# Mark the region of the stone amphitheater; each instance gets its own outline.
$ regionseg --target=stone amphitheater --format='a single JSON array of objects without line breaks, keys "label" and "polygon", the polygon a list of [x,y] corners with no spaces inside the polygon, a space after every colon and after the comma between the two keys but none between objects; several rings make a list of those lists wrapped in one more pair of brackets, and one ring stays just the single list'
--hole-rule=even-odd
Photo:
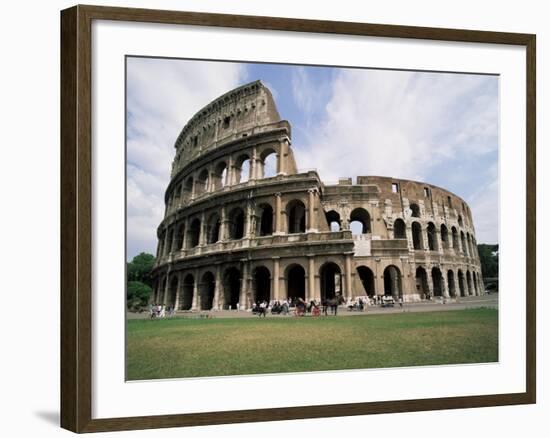
[{"label": "stone amphitheater", "polygon": [[302,298],[307,301],[329,299],[339,292],[346,298],[388,296],[410,302],[440,297],[451,300],[464,296],[483,294],[484,290],[471,210],[463,199],[442,188],[426,183],[380,176],[357,176],[355,184],[351,178],[342,178],[335,184],[324,184],[316,170],[299,171],[291,148],[291,125],[280,117],[271,93],[259,80],[227,92],[197,112],[183,128],[175,143],[176,154],[172,166],[171,179],[165,193],[166,215],[157,229],[158,247],[156,263],[152,273],[154,280],[153,301],[184,310],[249,309],[253,302]]}]

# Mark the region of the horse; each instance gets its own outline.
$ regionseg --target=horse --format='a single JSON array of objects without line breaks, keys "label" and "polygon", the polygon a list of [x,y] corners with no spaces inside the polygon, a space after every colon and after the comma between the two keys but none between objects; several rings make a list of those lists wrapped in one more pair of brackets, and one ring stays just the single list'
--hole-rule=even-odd
[{"label": "horse", "polygon": [[339,293],[334,296],[334,297],[326,299],[323,303],[323,312],[327,317],[328,315],[328,310],[329,306],[331,309],[331,313],[335,315],[336,317],[337,313],[337,310],[339,305],[344,303],[345,301],[344,297]]}]

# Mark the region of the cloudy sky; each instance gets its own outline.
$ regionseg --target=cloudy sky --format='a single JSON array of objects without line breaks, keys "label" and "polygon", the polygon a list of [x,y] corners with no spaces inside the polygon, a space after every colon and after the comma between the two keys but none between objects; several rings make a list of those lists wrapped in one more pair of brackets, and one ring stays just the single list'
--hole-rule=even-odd
[{"label": "cloudy sky", "polygon": [[156,228],[162,219],[164,211],[163,195],[169,181],[170,167],[175,153],[174,142],[185,123],[198,110],[223,93],[242,84],[259,79],[272,90],[281,117],[292,124],[292,145],[299,168],[316,168],[325,182],[335,182],[340,177],[355,177],[359,175],[381,175],[425,181],[445,188],[464,198],[472,208],[478,243],[498,243],[498,78],[494,76],[299,66],[142,58],[127,58],[127,246],[129,259],[143,251],[156,254]]}]

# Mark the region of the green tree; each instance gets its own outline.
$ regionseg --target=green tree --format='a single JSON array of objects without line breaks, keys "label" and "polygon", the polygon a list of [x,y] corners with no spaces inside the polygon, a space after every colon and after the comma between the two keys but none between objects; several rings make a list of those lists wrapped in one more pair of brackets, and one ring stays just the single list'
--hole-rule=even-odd
[{"label": "green tree", "polygon": [[153,268],[155,261],[155,257],[151,254],[145,253],[143,252],[133,258],[131,262],[127,263],[127,281],[137,281],[145,284],[152,288],[152,281],[151,272]]},{"label": "green tree", "polygon": [[129,281],[127,284],[127,306],[129,310],[136,311],[140,310],[147,306],[150,297],[152,293],[152,289],[150,286],[139,281]]},{"label": "green tree", "polygon": [[491,278],[498,277],[498,267],[499,263],[498,254],[499,248],[498,244],[494,245],[484,244],[479,244],[478,249],[481,265],[482,270],[482,274],[484,278]]}]

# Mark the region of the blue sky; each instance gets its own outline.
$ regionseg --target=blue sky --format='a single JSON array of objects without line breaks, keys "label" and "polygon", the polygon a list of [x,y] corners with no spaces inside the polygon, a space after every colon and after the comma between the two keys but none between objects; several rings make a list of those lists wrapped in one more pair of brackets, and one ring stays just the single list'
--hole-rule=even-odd
[{"label": "blue sky", "polygon": [[127,58],[127,246],[129,259],[143,251],[156,253],[156,228],[162,219],[164,211],[163,194],[168,183],[171,163],[175,153],[174,142],[181,129],[193,114],[218,96],[239,85],[259,79],[272,91],[281,117],[292,124],[292,146],[300,169],[316,168],[325,182],[334,182],[340,177],[355,177],[359,175],[381,175],[425,181],[445,188],[464,198],[472,208],[478,243],[498,243],[498,77],[479,75],[263,64],[145,58]]}]

